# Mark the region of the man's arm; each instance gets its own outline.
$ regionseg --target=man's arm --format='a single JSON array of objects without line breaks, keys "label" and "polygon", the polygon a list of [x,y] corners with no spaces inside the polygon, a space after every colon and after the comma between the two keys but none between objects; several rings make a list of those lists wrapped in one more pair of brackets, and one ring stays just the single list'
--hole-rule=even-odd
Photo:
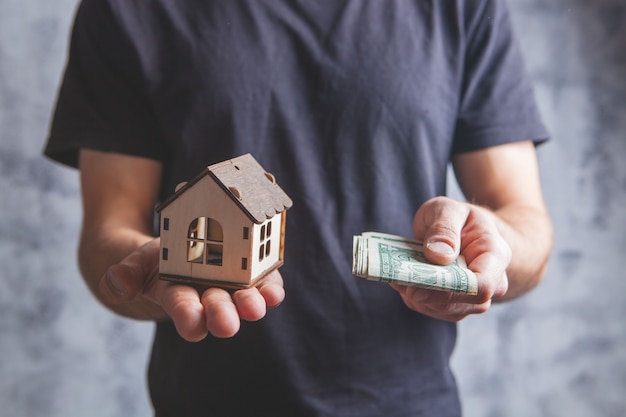
[{"label": "man's arm", "polygon": [[401,295],[408,307],[427,315],[444,320],[458,321],[470,314],[482,313],[488,310],[492,301],[511,299],[528,291],[538,284],[543,276],[552,246],[552,227],[542,196],[535,150],[530,141],[509,144],[454,156],[453,165],[461,188],[470,203],[460,202],[443,197],[438,197],[428,201],[417,210],[413,226],[415,237],[425,242],[425,255],[431,262],[445,264],[454,260],[460,253],[465,257],[469,268],[476,273],[478,280],[478,296],[439,292],[409,287],[393,286]]},{"label": "man's arm", "polygon": [[79,250],[79,264],[81,272],[93,294],[105,305],[118,313],[132,318],[157,320],[167,318],[162,308],[148,299],[142,298],[131,304],[122,304],[112,303],[111,296],[123,297],[128,289],[116,286],[117,282],[112,280],[112,276],[106,274],[110,266],[117,264],[133,251],[153,240],[152,229],[153,210],[157,198],[161,174],[161,164],[152,160],[87,150],[81,150],[79,160],[79,165],[83,206],[83,220]]},{"label": "man's arm", "polygon": [[544,275],[553,243],[552,224],[543,199],[540,182],[538,165],[534,145],[529,141],[505,145],[456,156],[453,161],[458,182],[468,201],[491,210],[495,214],[498,230],[512,250],[511,261],[507,268],[509,287],[507,293],[497,300],[510,299],[522,295],[536,286]]},{"label": "man's arm", "polygon": [[84,213],[83,224],[79,248],[79,263],[81,272],[94,295],[107,307],[118,313],[131,318],[160,321],[171,319],[182,337],[191,341],[202,340],[209,332],[218,337],[230,337],[238,331],[241,319],[252,321],[263,318],[267,308],[279,304],[284,298],[282,279],[277,271],[269,275],[258,287],[237,291],[232,294],[220,288],[210,288],[200,293],[196,288],[160,280],[158,272],[159,240],[152,237],[152,225],[155,205],[160,185],[162,167],[160,163],[148,159],[118,154],[86,150],[81,150],[79,161]]}]

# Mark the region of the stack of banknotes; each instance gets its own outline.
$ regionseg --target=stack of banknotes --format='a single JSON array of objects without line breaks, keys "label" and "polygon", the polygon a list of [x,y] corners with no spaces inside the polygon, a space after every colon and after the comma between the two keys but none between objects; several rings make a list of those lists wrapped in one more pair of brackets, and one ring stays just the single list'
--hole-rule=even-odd
[{"label": "stack of banknotes", "polygon": [[472,295],[477,295],[477,280],[475,274],[467,268],[464,258],[460,256],[452,263],[444,266],[428,263],[424,256],[423,246],[421,242],[394,235],[372,232],[367,232],[353,237],[353,258],[352,273],[356,276],[371,280],[418,287],[441,291],[456,292]]}]

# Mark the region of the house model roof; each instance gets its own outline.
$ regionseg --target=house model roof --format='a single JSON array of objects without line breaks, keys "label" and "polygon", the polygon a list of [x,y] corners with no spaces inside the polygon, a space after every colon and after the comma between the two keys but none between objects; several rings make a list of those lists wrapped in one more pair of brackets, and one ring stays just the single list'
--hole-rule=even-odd
[{"label": "house model roof", "polygon": [[287,195],[277,184],[273,176],[265,171],[261,165],[249,153],[236,158],[209,166],[192,180],[182,186],[177,187],[176,192],[156,209],[159,213],[204,177],[210,176],[253,222],[259,224],[292,206],[292,201]]}]

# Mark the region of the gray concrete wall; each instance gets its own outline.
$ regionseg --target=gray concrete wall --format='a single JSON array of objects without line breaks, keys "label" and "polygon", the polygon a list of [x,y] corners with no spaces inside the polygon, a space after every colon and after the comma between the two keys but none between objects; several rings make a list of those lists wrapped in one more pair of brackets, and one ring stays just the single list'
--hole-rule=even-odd
[{"label": "gray concrete wall", "polygon": [[626,249],[626,3],[620,0],[509,0],[542,113],[554,139],[539,150],[545,194],[556,228],[556,247],[545,281],[532,293],[512,303],[495,307],[488,315],[470,318],[460,325],[460,340],[454,360],[467,416],[626,416],[626,272],[623,267]]},{"label": "gray concrete wall", "polygon": [[[626,323],[626,274],[622,266],[626,252],[626,98],[626,2],[619,0],[509,0],[541,108],[554,139],[539,150],[544,188],[556,228],[556,248],[545,282],[531,294],[513,302],[497,306],[485,315],[470,318],[461,323],[459,344],[453,359],[467,417],[516,416],[626,416]],[[151,414],[144,378],[153,326],[117,318],[94,302],[78,275],[75,258],[80,212],[77,173],[44,160],[40,155],[65,58],[68,33],[77,0],[0,0],[0,251],[0,415],[9,417],[144,416]]]}]

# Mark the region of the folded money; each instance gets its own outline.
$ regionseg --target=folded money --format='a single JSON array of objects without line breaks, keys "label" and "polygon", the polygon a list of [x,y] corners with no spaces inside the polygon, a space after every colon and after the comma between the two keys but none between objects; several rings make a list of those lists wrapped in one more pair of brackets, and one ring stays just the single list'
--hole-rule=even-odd
[{"label": "folded money", "polygon": [[475,274],[467,268],[464,258],[460,255],[453,263],[446,265],[433,265],[425,259],[422,242],[399,236],[374,232],[366,232],[353,237],[353,257],[352,272],[355,276],[371,280],[418,287],[435,290],[464,293],[471,295],[477,295],[477,280]]}]

